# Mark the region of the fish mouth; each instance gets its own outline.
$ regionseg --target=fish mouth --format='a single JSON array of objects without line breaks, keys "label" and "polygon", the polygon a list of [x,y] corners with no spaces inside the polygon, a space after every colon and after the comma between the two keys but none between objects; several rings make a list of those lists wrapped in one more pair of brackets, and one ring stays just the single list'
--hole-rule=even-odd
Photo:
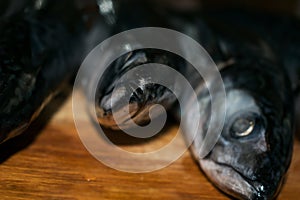
[{"label": "fish mouth", "polygon": [[[265,182],[264,184],[257,180],[251,179],[247,177],[233,167],[229,165],[224,163],[220,163],[212,160],[206,159],[200,160],[200,165],[202,169],[206,174],[213,184],[217,186],[221,190],[231,196],[238,199],[255,199],[260,200],[274,199],[278,194],[278,188],[280,188],[282,182],[281,180],[276,189],[267,189]],[[273,182],[269,184],[274,184]]]},{"label": "fish mouth", "polygon": [[[145,105],[141,106],[136,103],[134,103],[129,105],[129,114],[123,111],[127,109],[124,107],[119,109],[114,113],[113,114],[111,110],[107,111],[103,111],[103,109],[97,109],[98,122],[102,125],[106,127],[108,127],[113,130],[122,130],[131,128],[137,125],[141,126],[146,125],[150,122],[149,111],[153,105],[154,104]],[[118,124],[115,120],[115,117],[112,115],[118,116]],[[154,118],[160,114],[156,112]]]}]

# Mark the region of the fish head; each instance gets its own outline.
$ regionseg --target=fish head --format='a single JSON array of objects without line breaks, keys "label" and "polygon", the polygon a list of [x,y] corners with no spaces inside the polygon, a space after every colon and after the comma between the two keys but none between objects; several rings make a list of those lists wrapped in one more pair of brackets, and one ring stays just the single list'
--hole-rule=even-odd
[{"label": "fish head", "polygon": [[137,125],[141,126],[146,125],[153,119],[161,115],[163,110],[159,109],[154,109],[156,104],[162,105],[166,108],[173,104],[176,100],[176,98],[172,92],[165,87],[161,85],[157,84],[149,83],[143,77],[138,80],[142,83],[137,85],[133,82],[131,87],[126,84],[117,84],[111,92],[98,99],[96,106],[96,111],[99,124],[114,130],[125,129],[129,129]]},{"label": "fish head", "polygon": [[[162,105],[167,111],[176,101],[176,97],[170,89],[160,84],[156,83],[153,77],[161,77],[161,70],[151,70],[151,65],[156,63],[166,65],[176,69],[178,65],[176,56],[172,53],[160,50],[146,49],[141,50],[136,50],[124,55],[118,59],[107,69],[99,83],[96,95],[96,112],[99,124],[114,130],[133,128],[136,124],[141,126],[146,125],[152,120],[163,114],[163,109],[152,109],[156,105]],[[144,70],[143,66],[150,69],[148,70]],[[174,80],[169,78],[171,82]]]},{"label": "fish head", "polygon": [[[283,73],[269,61],[259,59],[254,61],[238,61],[234,64],[221,72],[226,91],[226,114],[224,126],[218,141],[208,155],[204,158],[199,160],[202,169],[211,181],[219,188],[226,193],[236,198],[243,199],[271,199],[277,196],[291,161],[293,144],[293,105],[291,89]],[[209,113],[205,115],[207,122],[210,118]],[[193,144],[194,151],[197,156],[197,150]],[[204,123],[201,127],[207,127]]]}]

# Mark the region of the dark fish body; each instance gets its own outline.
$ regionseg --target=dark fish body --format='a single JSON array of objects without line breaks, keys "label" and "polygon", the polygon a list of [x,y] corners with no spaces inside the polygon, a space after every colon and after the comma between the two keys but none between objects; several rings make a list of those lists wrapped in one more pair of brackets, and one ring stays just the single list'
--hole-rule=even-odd
[{"label": "dark fish body", "polygon": [[273,53],[277,60],[284,68],[290,80],[294,91],[298,90],[299,86],[300,78],[300,69],[299,65],[300,61],[300,48],[299,50],[300,42],[299,38],[300,24],[299,20],[295,17],[289,16],[281,16],[269,14],[270,15],[265,15],[261,13],[251,13],[248,11],[243,12],[241,11],[222,11],[224,12],[212,13],[207,13],[205,17],[216,23],[222,19],[230,26],[236,27],[236,29],[244,30],[245,31],[250,30],[252,34],[260,38],[267,43],[268,46],[272,49]]},{"label": "dark fish body", "polygon": [[21,12],[29,6],[33,7],[34,3],[34,0],[2,0],[0,3],[0,17],[2,18],[6,18],[15,14]]},{"label": "dark fish body", "polygon": [[[79,46],[82,46],[82,23],[79,16],[76,17],[76,10],[69,1],[60,2],[50,1],[52,3],[45,3],[44,7],[38,9],[31,5],[27,5],[26,9],[11,16],[1,19],[0,26],[0,111],[0,143],[23,132],[28,126],[32,120],[36,118],[39,113],[44,106],[64,83],[75,74],[79,65],[80,61],[73,58],[80,58],[76,54]],[[67,5],[70,10],[67,12],[62,12],[62,7]],[[69,23],[71,18],[76,22]]]}]

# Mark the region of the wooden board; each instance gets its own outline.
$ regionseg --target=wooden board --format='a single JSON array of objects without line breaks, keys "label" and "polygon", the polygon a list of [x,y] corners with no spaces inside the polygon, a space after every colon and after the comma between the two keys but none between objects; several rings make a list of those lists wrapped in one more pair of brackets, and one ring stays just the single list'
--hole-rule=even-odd
[{"label": "wooden board", "polygon": [[[98,161],[90,155],[82,144],[78,136],[73,122],[71,97],[62,104],[53,103],[48,107],[39,120],[32,125],[26,134],[5,144],[0,147],[0,199],[7,199],[123,199],[151,199],[155,200],[168,199],[178,200],[203,199],[227,199],[229,198],[216,189],[205,177],[188,152],[187,152],[178,160],[171,165],[161,170],[155,172],[142,174],[133,174],[121,172],[107,167]],[[294,155],[287,180],[278,199],[296,199],[300,196],[297,194],[300,189],[300,141],[296,139]],[[176,131],[177,127],[175,125],[167,129],[171,133]],[[57,110],[48,123],[41,123],[51,116]]]}]

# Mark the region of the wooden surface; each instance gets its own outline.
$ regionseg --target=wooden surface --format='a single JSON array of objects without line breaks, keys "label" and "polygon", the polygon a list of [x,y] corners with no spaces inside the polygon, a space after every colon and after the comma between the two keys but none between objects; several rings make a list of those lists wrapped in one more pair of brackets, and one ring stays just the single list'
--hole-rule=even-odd
[{"label": "wooden surface", "polygon": [[[205,177],[191,157],[188,151],[178,160],[171,165],[161,170],[155,172],[143,174],[133,174],[116,171],[107,167],[92,157],[83,146],[77,134],[72,117],[72,112],[71,97],[60,106],[55,103],[48,107],[39,120],[33,124],[26,134],[5,144],[0,147],[0,195],[1,199],[116,199],[155,199],[153,200],[170,199],[186,200],[195,199],[229,199],[214,187]],[[297,199],[300,188],[300,142],[296,139],[294,155],[287,180],[278,199]],[[165,136],[176,131],[176,126],[171,126]],[[49,122],[44,125],[41,121],[45,121],[57,110]]]}]

